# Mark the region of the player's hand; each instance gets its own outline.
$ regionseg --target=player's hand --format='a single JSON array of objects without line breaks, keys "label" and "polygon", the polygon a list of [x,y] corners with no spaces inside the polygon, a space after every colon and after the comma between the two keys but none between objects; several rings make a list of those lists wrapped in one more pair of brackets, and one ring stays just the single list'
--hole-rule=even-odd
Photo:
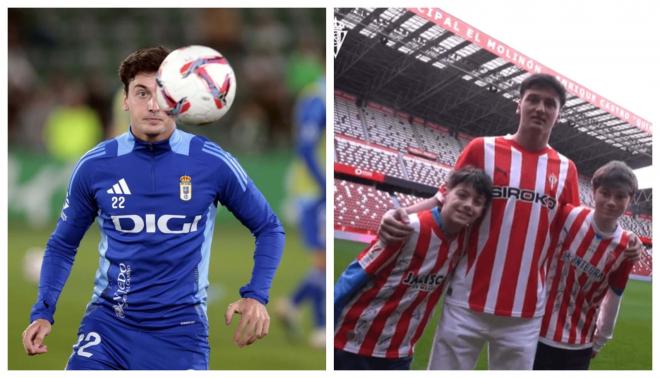
[{"label": "player's hand", "polygon": [[242,347],[249,345],[264,337],[268,334],[270,322],[270,318],[265,306],[256,300],[251,298],[243,298],[229,305],[225,314],[225,322],[229,326],[235,313],[240,315],[240,321],[233,338],[238,347]]},{"label": "player's hand", "polygon": [[641,241],[636,234],[630,233],[631,236],[628,242],[627,248],[623,251],[626,259],[634,262],[640,261],[643,248]]},{"label": "player's hand", "polygon": [[409,224],[410,222],[407,212],[401,208],[396,209],[390,209],[383,215],[378,231],[378,237],[386,245],[391,244],[405,240],[414,230]]},{"label": "player's hand", "polygon": [[598,353],[599,352],[592,349],[591,359],[594,359],[597,355]]},{"label": "player's hand", "polygon": [[51,324],[48,320],[42,319],[37,319],[30,324],[22,334],[22,340],[24,348],[27,354],[31,356],[49,352],[47,346],[43,343],[46,336],[48,336],[51,331]]}]

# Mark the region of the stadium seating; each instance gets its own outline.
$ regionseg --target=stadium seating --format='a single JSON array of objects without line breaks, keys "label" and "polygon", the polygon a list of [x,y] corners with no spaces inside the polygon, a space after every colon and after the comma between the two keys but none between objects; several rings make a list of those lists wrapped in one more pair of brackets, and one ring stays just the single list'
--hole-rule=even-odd
[{"label": "stadium seating", "polygon": [[371,186],[335,179],[334,182],[334,195],[335,201],[334,205],[335,217],[334,222],[336,226],[346,226],[355,229],[377,231],[380,220],[385,211],[393,207],[392,202],[388,193],[383,191],[378,190]]},{"label": "stadium seating", "polygon": [[435,187],[439,187],[443,183],[444,183],[449,171],[441,166],[422,159],[409,156],[404,156],[403,160],[406,168],[407,178],[410,181],[416,182]]},{"label": "stadium seating", "polygon": [[459,141],[440,130],[430,127],[426,127],[420,124],[414,124],[414,127],[417,133],[420,148],[437,155],[440,162],[447,165],[453,166],[462,149]]},{"label": "stadium seating", "polygon": [[642,255],[640,260],[633,268],[631,274],[640,276],[651,277],[652,275],[652,250],[646,250]]},{"label": "stadium seating", "polygon": [[336,138],[335,143],[336,161],[340,163],[365,170],[374,171],[399,178],[406,179],[406,177],[402,171],[397,154],[393,152],[362,144],[342,139]]},{"label": "stadium seating", "polygon": [[366,140],[361,122],[360,112],[355,104],[351,101],[335,95],[335,110],[334,117],[335,133],[339,133],[357,138],[359,139]]},{"label": "stadium seating", "polygon": [[625,215],[620,218],[621,224],[624,229],[631,231],[640,236],[652,237],[651,225],[652,225],[651,221],[641,217],[634,217],[629,215]]},{"label": "stadium seating", "polygon": [[413,195],[401,193],[396,193],[396,197],[399,202],[400,207],[407,207],[423,200],[425,198],[415,196]]},{"label": "stadium seating", "polygon": [[369,140],[374,143],[400,151],[406,151],[409,146],[419,148],[418,144],[414,140],[412,128],[409,122],[403,120],[395,115],[391,115],[373,108],[368,107],[364,109],[366,126],[369,136]]},{"label": "stadium seating", "polygon": [[586,177],[582,176],[578,176],[580,203],[586,205],[590,207],[594,207],[593,196],[593,191],[591,185],[590,179]]}]

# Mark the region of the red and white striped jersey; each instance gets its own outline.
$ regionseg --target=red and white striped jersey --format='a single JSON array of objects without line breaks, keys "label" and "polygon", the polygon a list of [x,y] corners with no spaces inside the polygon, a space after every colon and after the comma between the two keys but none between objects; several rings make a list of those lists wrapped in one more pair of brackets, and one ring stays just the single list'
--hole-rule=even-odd
[{"label": "red and white striped jersey", "polygon": [[397,245],[385,246],[377,240],[359,254],[357,261],[371,279],[351,299],[344,308],[336,323],[335,332],[335,348],[360,355],[385,358],[399,358],[412,356],[415,344],[421,335],[429,319],[433,309],[444,291],[447,279],[454,269],[462,251],[464,236],[463,232],[450,241],[439,227],[433,213],[437,216],[437,209],[410,215],[411,226],[415,229],[406,242]]},{"label": "red and white striped jersey", "polygon": [[625,258],[624,252],[629,240],[629,234],[619,226],[611,235],[604,235],[598,231],[593,221],[594,210],[587,207],[567,206],[562,209],[562,214],[558,220],[557,235],[553,235],[553,254],[548,263],[549,267],[547,281],[548,289],[546,306],[539,339],[553,346],[586,347],[591,345],[599,313],[600,305],[610,286],[615,292],[621,293],[626,285],[633,264]]},{"label": "red and white striped jersey", "polygon": [[473,225],[469,238],[466,255],[460,260],[449,286],[446,302],[481,312],[500,316],[529,318],[542,315],[545,291],[546,259],[550,240],[547,233],[561,204],[579,204],[577,171],[573,162],[549,146],[538,152],[527,152],[509,136],[494,137],[476,138],[469,143],[458,158],[455,169],[459,169],[469,165],[482,169],[490,176],[493,182],[493,201],[479,222]]}]

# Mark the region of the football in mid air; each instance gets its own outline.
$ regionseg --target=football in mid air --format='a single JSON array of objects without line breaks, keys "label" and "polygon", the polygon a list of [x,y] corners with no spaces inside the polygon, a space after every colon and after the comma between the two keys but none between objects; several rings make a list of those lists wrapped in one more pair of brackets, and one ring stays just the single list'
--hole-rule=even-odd
[{"label": "football in mid air", "polygon": [[212,123],[223,117],[231,107],[235,97],[236,87],[236,80],[234,72],[226,58],[219,52],[211,48],[204,46],[193,45],[177,49],[171,52],[162,63],[157,74],[157,100],[161,109],[181,123],[189,125],[203,125]]}]

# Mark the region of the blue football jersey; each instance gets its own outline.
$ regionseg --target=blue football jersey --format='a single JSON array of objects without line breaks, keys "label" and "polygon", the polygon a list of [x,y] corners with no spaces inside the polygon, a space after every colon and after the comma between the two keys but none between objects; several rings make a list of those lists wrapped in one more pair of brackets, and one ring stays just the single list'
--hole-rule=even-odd
[{"label": "blue football jersey", "polygon": [[[325,198],[325,177],[324,173],[325,143],[326,114],[325,99],[325,80],[320,80],[305,88],[298,99],[295,109],[296,139],[298,155],[306,167],[309,174],[317,185],[321,196]],[[320,151],[322,156],[317,156]]]},{"label": "blue football jersey", "polygon": [[168,140],[157,143],[147,143],[135,138],[130,131],[113,139],[101,143],[82,157],[73,171],[63,209],[56,228],[48,242],[42,266],[38,300],[32,309],[31,320],[43,318],[52,322],[57,300],[68,276],[79,242],[95,218],[100,230],[99,261],[91,303],[102,306],[126,323],[146,327],[162,327],[206,320],[206,307],[210,253],[216,212],[219,203],[227,208],[255,235],[254,268],[250,282],[240,289],[241,296],[253,298],[265,304],[274,274],[280,260],[284,244],[284,231],[278,219],[263,196],[236,160],[228,153],[206,138],[175,130]]}]

